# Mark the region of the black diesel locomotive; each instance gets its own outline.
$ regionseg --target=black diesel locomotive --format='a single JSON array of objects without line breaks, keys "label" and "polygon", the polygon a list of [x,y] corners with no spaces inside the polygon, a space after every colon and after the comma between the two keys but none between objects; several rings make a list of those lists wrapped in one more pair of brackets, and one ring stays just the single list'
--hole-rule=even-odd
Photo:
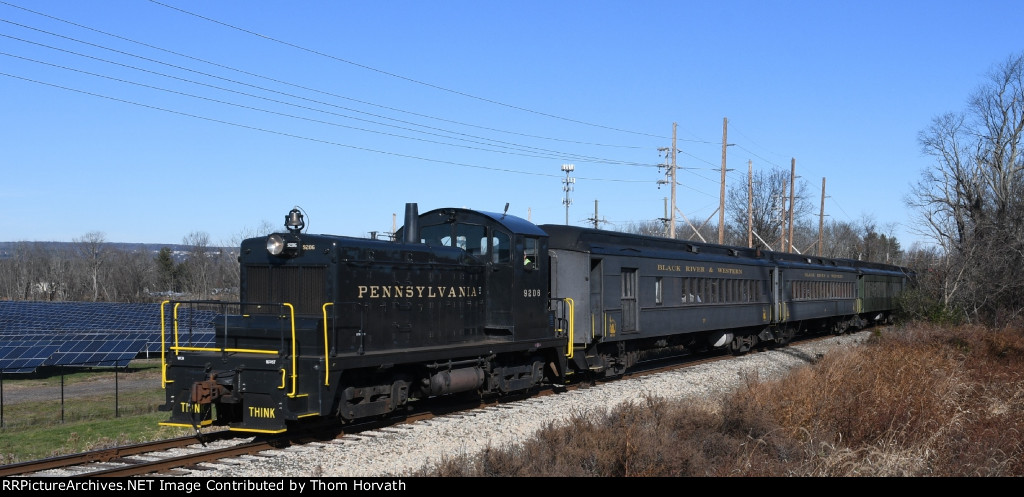
[{"label": "black diesel locomotive", "polygon": [[619,376],[647,355],[668,350],[726,348],[737,355],[761,344],[784,345],[803,330],[840,332],[891,319],[896,297],[913,275],[902,267],[716,245],[558,225],[537,225],[508,214],[447,207],[419,215],[415,204],[406,204],[405,225],[391,241],[305,233],[302,212],[294,208],[286,218],[286,231],[243,241],[240,254],[240,303],[219,304],[214,343],[192,344],[182,309],[215,303],[190,301],[165,302],[163,378],[169,420],[162,425],[200,427],[218,423],[233,430],[269,433],[287,431],[289,423],[311,416],[335,417],[343,422],[385,415],[406,408],[413,400],[460,392],[491,396],[526,390],[543,383],[557,384]]}]

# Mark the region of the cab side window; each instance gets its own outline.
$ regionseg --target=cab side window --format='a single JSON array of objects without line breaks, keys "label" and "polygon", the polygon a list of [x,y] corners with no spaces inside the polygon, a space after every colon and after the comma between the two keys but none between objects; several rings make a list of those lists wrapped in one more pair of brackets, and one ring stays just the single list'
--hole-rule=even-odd
[{"label": "cab side window", "polygon": [[524,238],[524,248],[523,259],[524,269],[529,270],[535,270],[538,266],[538,240],[534,238]]}]

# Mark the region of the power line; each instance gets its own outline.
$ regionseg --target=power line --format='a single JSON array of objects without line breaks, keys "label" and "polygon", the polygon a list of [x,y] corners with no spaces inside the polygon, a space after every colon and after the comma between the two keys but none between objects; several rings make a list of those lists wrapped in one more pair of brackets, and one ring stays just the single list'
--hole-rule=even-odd
[{"label": "power line", "polygon": [[[216,79],[272,93],[388,120],[420,127],[492,142],[553,153],[558,156],[550,158],[563,158],[568,155],[578,159],[611,164],[653,166],[649,164],[624,161],[618,161],[562,152],[481,137],[433,127],[370,113],[271,89],[223,77],[110,48],[47,31],[0,19],[0,21],[51,35],[57,37],[135,58]],[[46,48],[121,66],[127,68],[215,89],[234,93],[325,113],[329,112],[256,95],[183,78],[120,63],[8,35],[0,34],[5,37]],[[431,134],[426,132],[341,114],[333,114],[350,119],[363,121],[384,126],[388,126],[426,134]],[[74,70],[64,66],[54,66]]]},{"label": "power line", "polygon": [[[456,139],[479,144],[522,151],[529,150],[539,151],[550,155],[540,155],[524,153],[518,155],[537,158],[547,158],[555,160],[570,159],[615,165],[621,165],[647,167],[656,167],[656,164],[608,159],[585,155],[552,150],[507,142],[455,132],[372,114],[270,89],[172,64],[87,42],[47,31],[0,19],[4,22],[109,51],[213,78],[289,97],[404,123],[454,134],[488,141],[494,143],[483,143],[461,138],[434,134],[419,130],[374,121],[295,104],[170,75],[31,41],[7,35],[0,35],[23,42],[127,68],[206,87],[337,116],[430,135]],[[82,73],[183,95],[214,101],[227,105],[239,106],[224,101],[151,86],[80,70],[11,54],[7,55]],[[496,153],[509,153],[427,140],[321,121],[278,113],[280,115],[391,136],[471,149],[485,150]],[[240,106],[246,108],[266,112],[270,112],[248,106]],[[500,144],[508,144],[513,146],[509,147]]]},{"label": "power line", "polygon": [[153,0],[149,2],[210,22],[287,46],[388,76],[442,91],[512,109],[560,120],[608,130],[650,137],[663,138],[661,136],[602,125],[542,112],[514,105],[452,89],[393,73],[304,47],[243,28]]},{"label": "power line", "polygon": [[[423,157],[362,147],[326,140],[319,139],[242,124],[233,122],[145,104],[124,99],[40,81],[11,74],[0,72],[0,76],[5,76],[21,80],[79,93],[174,114],[261,132],[335,146],[411,159],[471,168],[518,174],[522,174],[547,177],[559,177],[557,175],[477,165]],[[599,178],[579,178],[591,181],[603,181],[633,183],[642,183],[653,182],[649,180],[630,180]]]},{"label": "power line", "polygon": [[[578,141],[535,135],[477,125],[413,112],[340,95],[269,77],[211,61],[170,50],[111,33],[36,11],[0,0],[0,4],[2,4],[54,20],[131,43],[217,67],[257,78],[338,98],[382,109],[464,126],[525,137],[577,144],[603,147],[640,149],[645,147],[629,145],[620,145]],[[74,39],[4,20],[4,22],[62,37],[74,40]],[[165,7],[180,10],[166,5],[160,4]],[[184,69],[194,72],[199,72],[189,69]],[[644,133],[631,132],[635,134],[642,134]],[[102,48],[107,48],[97,45],[93,45]],[[209,20],[221,24],[217,21]],[[616,128],[608,128],[613,130]],[[329,57],[324,54],[319,54]]]},{"label": "power line", "polygon": [[[4,52],[0,54],[40,64],[132,85],[208,101],[230,106],[317,123],[400,138],[469,149],[480,150],[495,153],[513,153],[507,151],[482,148],[430,140],[352,126],[283,113],[174,90],[77,69]],[[299,108],[346,118],[444,138],[452,138],[448,136],[377,122],[304,106],[225,88],[144,69],[44,45],[36,44],[41,46],[100,61],[164,77],[241,95]],[[520,151],[516,155],[537,158],[555,159],[573,157],[593,162],[620,165],[657,167],[657,165],[608,160],[576,154],[547,150],[524,146],[522,148],[549,152],[548,155],[537,155],[526,153],[526,150],[457,138],[453,138],[476,144],[501,147]],[[24,41],[4,34],[0,34],[2,36]]]}]

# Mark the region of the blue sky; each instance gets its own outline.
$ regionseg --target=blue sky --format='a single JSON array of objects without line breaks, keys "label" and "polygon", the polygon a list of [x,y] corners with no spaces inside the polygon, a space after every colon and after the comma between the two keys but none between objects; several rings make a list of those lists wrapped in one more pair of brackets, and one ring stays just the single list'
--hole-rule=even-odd
[{"label": "blue sky", "polygon": [[420,211],[449,206],[508,212],[541,223],[565,223],[562,163],[574,163],[569,224],[588,225],[596,207],[608,230],[662,217],[668,193],[658,148],[671,146],[672,123],[678,123],[678,207],[688,219],[704,221],[718,208],[723,118],[728,118],[727,188],[745,188],[747,168],[789,170],[792,158],[817,207],[822,177],[826,179],[826,216],[855,223],[866,217],[894,233],[907,249],[919,239],[903,198],[932,160],[922,155],[916,136],[939,114],[960,110],[994,65],[1024,49],[1024,1],[599,1],[435,2],[112,0],[0,0],[0,164],[0,241],[69,241],[97,231],[113,242],[178,243],[191,232],[206,232],[214,244],[233,244],[262,225],[280,226],[292,206],[305,210],[309,232],[361,236],[401,225],[405,202],[418,202]]}]

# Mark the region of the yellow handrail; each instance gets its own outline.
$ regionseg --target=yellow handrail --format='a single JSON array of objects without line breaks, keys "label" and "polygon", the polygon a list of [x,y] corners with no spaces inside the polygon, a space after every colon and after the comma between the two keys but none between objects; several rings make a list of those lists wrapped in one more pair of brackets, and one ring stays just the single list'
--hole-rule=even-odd
[{"label": "yellow handrail", "polygon": [[161,324],[160,328],[161,336],[161,388],[165,389],[167,384],[173,382],[167,380],[166,370],[167,371],[166,353],[165,324],[165,305],[171,301],[162,301],[160,308],[160,314]]},{"label": "yellow handrail", "polygon": [[325,380],[324,385],[329,386],[329,353],[328,332],[328,328],[327,307],[333,305],[333,303],[329,302],[322,305],[324,324],[324,343],[325,347],[324,351],[325,359]]},{"label": "yellow handrail", "polygon": [[173,309],[173,328],[174,342],[174,346],[173,350],[176,350],[178,346],[178,308],[181,304],[181,302],[176,302]]},{"label": "yellow handrail", "polygon": [[[277,350],[265,349],[247,349],[214,347],[201,347],[179,346],[178,329],[178,308],[183,302],[175,302],[174,311],[174,346],[170,349],[176,352],[181,351],[221,352],[249,353],[275,355],[281,352]],[[292,340],[294,346],[294,336],[295,332],[294,319],[294,311],[291,314],[291,322]],[[162,339],[162,349],[164,344],[163,331],[163,322],[161,323]],[[161,307],[161,317],[163,320],[163,304]],[[291,307],[291,304],[284,303],[283,305]],[[164,304],[171,302],[165,301]]]},{"label": "yellow handrail", "polygon": [[195,347],[183,346],[174,348],[175,351],[188,351],[211,352],[224,352],[243,353],[266,354],[279,354],[279,351],[274,350],[254,349],[223,348]]},{"label": "yellow handrail", "polygon": [[568,316],[567,322],[568,320],[567,335],[567,341],[568,343],[566,357],[572,358],[574,354],[574,302],[572,298],[564,298],[552,299],[555,300],[561,300],[565,302],[565,306]]},{"label": "yellow handrail", "polygon": [[571,359],[574,354],[574,301],[570,298],[566,298],[568,305],[569,317],[568,350],[567,357]]},{"label": "yellow handrail", "polygon": [[280,305],[289,307],[291,334],[292,377],[292,390],[288,395],[288,397],[293,398],[297,395],[297,381],[298,377],[297,370],[297,355],[296,344],[295,327],[294,308],[292,304],[288,303],[283,303]]}]

